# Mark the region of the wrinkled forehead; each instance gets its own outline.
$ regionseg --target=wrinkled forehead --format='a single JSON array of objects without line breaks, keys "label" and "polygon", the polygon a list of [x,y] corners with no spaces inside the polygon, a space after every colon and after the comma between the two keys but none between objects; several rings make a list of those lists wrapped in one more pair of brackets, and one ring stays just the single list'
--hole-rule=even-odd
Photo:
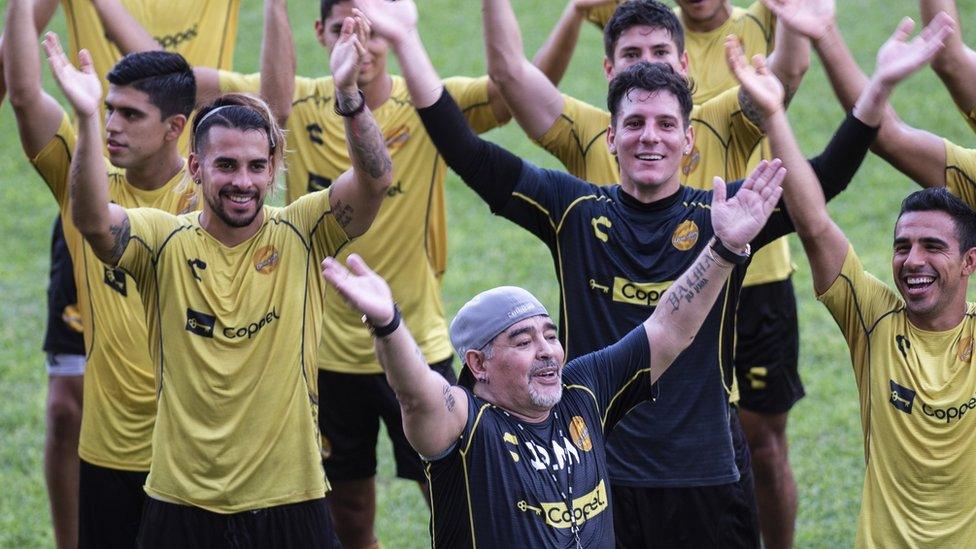
[{"label": "wrinkled forehead", "polygon": [[948,213],[940,211],[910,211],[900,215],[894,227],[894,241],[940,240],[955,245],[959,244],[957,227],[953,219]]}]

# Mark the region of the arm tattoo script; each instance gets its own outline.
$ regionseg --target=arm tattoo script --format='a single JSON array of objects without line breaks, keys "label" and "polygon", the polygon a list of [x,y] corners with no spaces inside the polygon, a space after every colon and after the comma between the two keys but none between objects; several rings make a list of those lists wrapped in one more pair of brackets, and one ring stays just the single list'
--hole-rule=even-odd
[{"label": "arm tattoo script", "polygon": [[118,263],[122,256],[129,242],[131,230],[130,224],[127,214],[119,225],[110,225],[109,230],[113,239],[110,254],[111,259],[113,263]]},{"label": "arm tattoo script", "polygon": [[716,262],[711,253],[706,253],[697,260],[694,265],[678,279],[671,288],[668,294],[668,301],[672,308],[672,312],[677,312],[680,308],[683,301],[687,303],[692,303],[702,290],[709,283],[709,279],[705,277],[708,270]]},{"label": "arm tattoo script", "polygon": [[446,385],[443,390],[444,400],[445,406],[448,411],[453,412],[456,406],[456,400],[454,395],[451,391],[450,385]]},{"label": "arm tattoo script", "polygon": [[337,199],[333,211],[333,215],[341,227],[345,228],[353,221],[354,209],[348,204],[343,203],[341,200]]},{"label": "arm tattoo script", "polygon": [[[392,162],[388,153],[385,141],[374,119],[370,116],[364,116],[357,114],[350,122],[347,128],[347,139],[351,149],[352,158],[356,169],[361,170],[372,178],[379,178],[392,170]],[[340,108],[345,109],[355,108],[355,104],[359,99],[359,95],[349,96],[342,93],[336,93]]]}]

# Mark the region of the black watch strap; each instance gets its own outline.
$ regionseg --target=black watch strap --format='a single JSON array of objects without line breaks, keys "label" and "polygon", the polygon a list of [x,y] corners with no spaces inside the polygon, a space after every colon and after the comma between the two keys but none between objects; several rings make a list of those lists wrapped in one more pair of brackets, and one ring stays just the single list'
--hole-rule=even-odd
[{"label": "black watch strap", "polygon": [[360,100],[360,104],[355,108],[350,111],[342,111],[339,106],[338,97],[336,97],[334,104],[334,112],[340,116],[349,118],[354,117],[364,111],[366,105],[364,92],[359,88],[358,92]]},{"label": "black watch strap", "polygon": [[375,327],[369,320],[366,315],[363,315],[362,320],[363,323],[374,337],[385,337],[393,333],[398,328],[401,323],[402,317],[401,312],[397,304],[394,301],[394,313],[393,317],[389,323],[383,326]]},{"label": "black watch strap", "polygon": [[751,250],[749,244],[746,245],[746,249],[744,254],[737,253],[728,248],[721,240],[716,237],[714,242],[711,247],[716,254],[727,262],[738,265],[745,264],[749,259]]}]

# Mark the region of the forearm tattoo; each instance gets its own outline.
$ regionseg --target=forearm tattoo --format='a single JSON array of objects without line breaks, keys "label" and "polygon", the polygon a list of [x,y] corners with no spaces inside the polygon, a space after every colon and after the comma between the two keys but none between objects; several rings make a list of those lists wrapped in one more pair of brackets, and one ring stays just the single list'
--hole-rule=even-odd
[{"label": "forearm tattoo", "polygon": [[354,210],[351,205],[341,202],[343,201],[337,198],[333,210],[334,217],[341,227],[345,228],[352,222],[354,214]]},{"label": "forearm tattoo", "polygon": [[670,312],[677,312],[684,302],[690,305],[708,284],[707,271],[717,262],[711,253],[704,253],[696,261],[670,288],[667,295],[667,299],[672,308]]},{"label": "forearm tattoo", "polygon": [[744,89],[740,89],[739,94],[739,101],[741,110],[744,116],[751,122],[758,127],[763,127],[764,118],[762,112],[749,95]]},{"label": "forearm tattoo", "polygon": [[118,225],[110,225],[109,230],[113,238],[111,252],[110,251],[112,263],[117,263],[121,258],[129,242],[131,230],[130,223],[127,215],[123,217],[122,222]]},{"label": "forearm tattoo", "polygon": [[449,412],[453,412],[456,406],[456,400],[454,395],[451,391],[451,386],[446,384],[443,390],[444,399],[444,403],[446,408]]},{"label": "forearm tattoo", "polygon": [[[362,171],[372,178],[377,179],[388,173],[392,170],[392,161],[389,155],[384,138],[373,117],[364,112],[350,119],[347,128],[347,140],[351,149],[351,154],[355,169]],[[359,100],[358,93],[351,96],[341,93],[337,93],[337,99],[341,109],[355,109]]]}]

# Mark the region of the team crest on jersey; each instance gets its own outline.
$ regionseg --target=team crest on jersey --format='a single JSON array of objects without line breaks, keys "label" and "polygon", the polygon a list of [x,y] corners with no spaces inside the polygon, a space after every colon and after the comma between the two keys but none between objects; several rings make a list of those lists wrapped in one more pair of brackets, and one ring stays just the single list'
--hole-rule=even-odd
[{"label": "team crest on jersey", "polygon": [[911,414],[916,394],[916,391],[903,386],[889,379],[890,396],[889,400],[893,407],[905,413]]},{"label": "team crest on jersey", "polygon": [[696,223],[691,220],[686,220],[680,224],[675,230],[672,236],[672,243],[675,248],[681,251],[687,251],[694,247],[698,240],[699,236],[699,229]]},{"label": "team crest on jersey", "polygon": [[187,307],[187,320],[185,329],[190,332],[203,337],[213,338],[213,333],[216,322],[216,317],[208,314],[199,312]]},{"label": "team crest on jersey", "polygon": [[957,345],[957,357],[960,362],[970,362],[972,358],[973,348],[973,337],[965,337],[961,339]]},{"label": "team crest on jersey", "polygon": [[79,333],[83,333],[83,325],[81,316],[76,304],[66,305],[62,312],[61,318],[64,323],[72,330]]},{"label": "team crest on jersey", "polygon": [[410,138],[410,133],[409,129],[406,125],[402,125],[388,132],[384,135],[385,143],[389,152],[391,155],[396,151],[403,147]]},{"label": "team crest on jersey", "polygon": [[574,416],[571,421],[569,428],[571,438],[575,446],[580,449],[587,452],[592,451],[592,443],[587,425],[581,416]]},{"label": "team crest on jersey", "polygon": [[611,221],[605,216],[596,217],[591,219],[591,224],[596,238],[605,243],[608,242],[608,238],[607,229],[611,229],[612,225]]},{"label": "team crest on jersey", "polygon": [[697,146],[693,146],[692,151],[688,154],[683,156],[681,164],[681,172],[686,176],[695,171],[700,162],[700,152]]},{"label": "team crest on jersey", "polygon": [[259,248],[253,256],[253,262],[256,270],[262,274],[270,274],[277,268],[280,257],[279,251],[273,245],[270,245]]}]

